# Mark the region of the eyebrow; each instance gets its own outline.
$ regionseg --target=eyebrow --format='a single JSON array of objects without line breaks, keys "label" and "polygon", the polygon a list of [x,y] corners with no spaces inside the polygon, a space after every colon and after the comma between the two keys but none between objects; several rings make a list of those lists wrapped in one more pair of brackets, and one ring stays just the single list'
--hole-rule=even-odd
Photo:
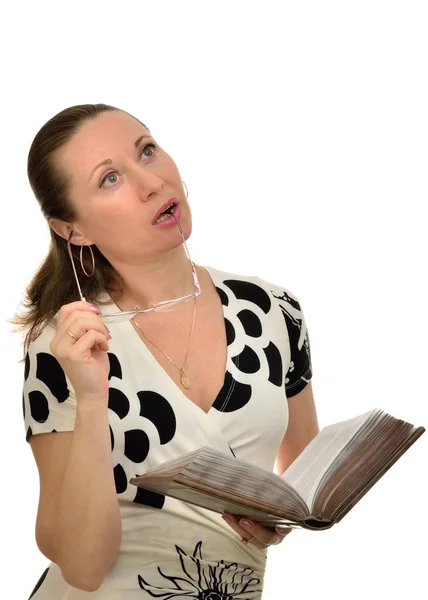
[{"label": "eyebrow", "polygon": [[[88,181],[91,179],[95,171],[100,167],[108,164],[112,164],[112,159],[106,159],[103,161],[95,166],[90,175]],[[143,139],[147,138],[152,136],[145,134],[141,136],[134,142],[134,148],[136,148],[137,149]]]}]

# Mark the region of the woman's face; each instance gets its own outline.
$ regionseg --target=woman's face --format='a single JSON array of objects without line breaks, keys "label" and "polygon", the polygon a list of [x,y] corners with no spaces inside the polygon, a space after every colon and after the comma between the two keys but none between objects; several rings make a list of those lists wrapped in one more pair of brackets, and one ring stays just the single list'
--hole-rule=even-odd
[{"label": "woman's face", "polygon": [[[96,118],[86,122],[67,144],[57,152],[55,158],[56,164],[70,179],[69,197],[75,208],[78,216],[73,225],[75,232],[73,243],[95,244],[111,263],[118,262],[131,265],[155,258],[177,247],[183,242],[177,226],[163,228],[152,224],[158,210],[173,197],[179,201],[181,212],[180,222],[186,240],[191,232],[191,212],[177,167],[171,157],[159,146],[146,128],[133,118],[120,110],[100,114]],[[107,159],[112,159],[110,164],[97,165]],[[136,141],[144,135],[136,147]]]}]

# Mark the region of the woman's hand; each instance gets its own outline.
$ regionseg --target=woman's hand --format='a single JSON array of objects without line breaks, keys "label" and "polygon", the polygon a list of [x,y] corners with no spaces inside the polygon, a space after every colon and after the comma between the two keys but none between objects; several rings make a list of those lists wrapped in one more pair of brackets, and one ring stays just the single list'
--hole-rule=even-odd
[{"label": "woman's hand", "polygon": [[110,366],[108,355],[108,342],[111,336],[107,328],[98,315],[100,311],[94,306],[86,302],[79,301],[62,306],[58,314],[58,321],[55,335],[50,344],[50,350],[56,358],[73,386],[76,397],[81,398],[91,402],[98,401],[104,402],[107,407],[109,384],[108,377]]},{"label": "woman's hand", "polygon": [[274,530],[263,526],[258,523],[249,520],[245,518],[241,518],[225,513],[222,517],[241,538],[244,543],[250,543],[261,549],[265,549],[272,545],[279,545],[283,540],[292,530],[291,528],[283,527],[278,527]]}]

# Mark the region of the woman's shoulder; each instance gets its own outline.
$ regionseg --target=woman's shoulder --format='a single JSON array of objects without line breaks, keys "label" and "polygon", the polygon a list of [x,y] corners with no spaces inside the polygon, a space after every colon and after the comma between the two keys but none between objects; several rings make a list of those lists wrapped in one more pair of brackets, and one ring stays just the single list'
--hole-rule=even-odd
[{"label": "woman's shoulder", "polygon": [[50,353],[50,344],[52,340],[55,335],[56,329],[56,320],[55,318],[50,321],[44,324],[33,336],[29,343],[28,350],[31,354],[42,352]]},{"label": "woman's shoulder", "polygon": [[229,290],[239,299],[247,299],[255,301],[266,311],[272,303],[277,303],[283,306],[288,305],[300,311],[300,303],[299,299],[293,291],[289,288],[280,283],[273,283],[257,275],[251,274],[239,274],[222,270],[209,266],[203,266],[209,273],[213,281],[217,288]]}]

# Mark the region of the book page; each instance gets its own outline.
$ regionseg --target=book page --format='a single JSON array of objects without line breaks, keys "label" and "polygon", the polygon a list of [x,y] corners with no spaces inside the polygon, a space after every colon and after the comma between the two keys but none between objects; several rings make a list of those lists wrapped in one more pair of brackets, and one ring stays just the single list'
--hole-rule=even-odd
[{"label": "book page", "polygon": [[202,494],[201,490],[185,486],[177,482],[164,480],[159,477],[150,480],[144,488],[192,504],[196,506],[223,514],[225,512],[259,522],[267,527],[274,527],[277,525],[290,526],[293,528],[301,528],[302,525],[278,515],[279,510],[272,513],[265,510],[259,510],[254,506],[248,506],[248,504],[241,503],[236,499],[222,498],[215,494],[215,490],[206,489]]},{"label": "book page", "polygon": [[357,433],[364,424],[377,409],[367,412],[357,417],[325,427],[310,443],[284,473],[281,477],[295,489],[305,501],[309,508],[312,508],[315,494],[322,477]]},{"label": "book page", "polygon": [[189,480],[215,488],[224,493],[231,493],[247,500],[252,500],[267,507],[283,509],[292,519],[298,520],[308,515],[308,508],[297,492],[283,479],[273,472],[269,472],[253,464],[247,463],[237,458],[231,458],[212,451],[207,448],[186,467],[180,473]]},{"label": "book page", "polygon": [[[176,498],[180,499],[179,493],[184,498],[192,498],[192,502],[204,508],[209,501],[209,506],[221,506],[227,501],[278,517],[291,522],[298,523],[309,516],[308,508],[298,493],[283,479],[273,472],[267,471],[258,466],[239,459],[210,447],[204,447],[147,470],[144,474],[130,479],[131,483],[156,492],[159,488],[173,490]],[[180,486],[184,488],[193,488],[192,492],[184,490],[179,492]]]}]

